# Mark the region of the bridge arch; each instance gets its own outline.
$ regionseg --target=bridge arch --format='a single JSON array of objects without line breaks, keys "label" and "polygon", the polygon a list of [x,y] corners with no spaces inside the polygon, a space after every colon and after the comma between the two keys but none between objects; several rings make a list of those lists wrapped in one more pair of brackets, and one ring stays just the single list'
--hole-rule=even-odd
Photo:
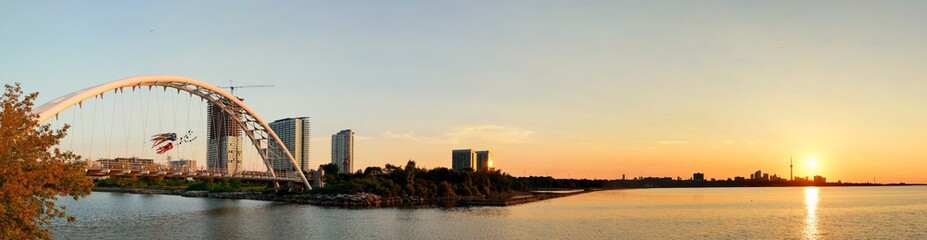
[{"label": "bridge arch", "polygon": [[[224,111],[232,116],[242,116],[238,118],[232,118],[249,138],[261,157],[271,176],[276,177],[272,167],[271,158],[278,157],[284,157],[289,160],[292,166],[296,171],[299,179],[307,189],[311,188],[302,170],[281,140],[265,121],[258,116],[252,109],[237,98],[222,89],[211,84],[188,77],[161,75],[143,76],[126,78],[105,83],[83,89],[57,98],[43,105],[33,109],[33,114],[38,115],[38,122],[42,123],[74,105],[80,105],[83,101],[110,91],[122,91],[126,88],[136,89],[146,87],[150,90],[154,87],[170,88],[186,92],[200,97],[219,107]],[[279,147],[279,151],[273,151],[270,146]],[[282,156],[271,156],[275,154],[282,154]],[[271,140],[275,145],[269,144]]]}]

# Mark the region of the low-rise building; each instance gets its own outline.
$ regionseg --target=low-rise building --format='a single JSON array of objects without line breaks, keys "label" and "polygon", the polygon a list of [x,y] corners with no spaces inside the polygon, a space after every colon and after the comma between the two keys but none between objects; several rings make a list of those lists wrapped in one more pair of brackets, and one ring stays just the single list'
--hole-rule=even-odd
[{"label": "low-rise building", "polygon": [[140,170],[156,171],[166,167],[161,164],[154,163],[153,159],[144,159],[136,157],[124,158],[106,159],[100,159],[96,161],[101,166],[105,169],[114,169],[123,170],[142,171]]},{"label": "low-rise building", "polygon": [[826,183],[826,178],[822,176],[818,175],[817,175],[813,177],[813,179],[814,183],[819,184],[821,184]]},{"label": "low-rise building", "polygon": [[311,179],[310,186],[313,188],[320,188],[324,187],[324,183],[323,179],[322,179],[325,173],[324,171],[321,167],[317,170],[310,170],[309,172],[309,176]]},{"label": "low-rise building", "polygon": [[192,172],[197,170],[197,162],[194,160],[176,160],[172,161],[169,161],[168,165],[172,170],[177,171],[188,172]]}]

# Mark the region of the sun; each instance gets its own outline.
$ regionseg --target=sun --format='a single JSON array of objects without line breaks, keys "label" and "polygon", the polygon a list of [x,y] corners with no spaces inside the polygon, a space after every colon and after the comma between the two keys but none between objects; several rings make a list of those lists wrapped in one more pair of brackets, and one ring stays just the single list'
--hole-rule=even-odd
[{"label": "sun", "polygon": [[817,159],[812,157],[812,158],[807,159],[805,163],[807,169],[812,170],[817,169],[818,167],[818,161]]}]

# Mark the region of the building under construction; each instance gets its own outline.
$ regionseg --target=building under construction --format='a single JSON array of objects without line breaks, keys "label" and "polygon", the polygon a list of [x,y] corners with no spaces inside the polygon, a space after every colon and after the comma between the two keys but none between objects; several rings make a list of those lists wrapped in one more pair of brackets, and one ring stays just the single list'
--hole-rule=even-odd
[{"label": "building under construction", "polygon": [[241,128],[237,123],[236,118],[240,118],[241,114],[229,114],[216,104],[210,102],[207,107],[208,129],[207,156],[207,170],[212,172],[234,174],[239,174],[242,170],[242,132]]}]

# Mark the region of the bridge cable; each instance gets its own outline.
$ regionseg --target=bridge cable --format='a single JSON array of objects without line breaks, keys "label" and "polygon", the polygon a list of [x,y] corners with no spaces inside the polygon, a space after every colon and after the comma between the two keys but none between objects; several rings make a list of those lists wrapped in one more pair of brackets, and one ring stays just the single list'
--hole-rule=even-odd
[{"label": "bridge cable", "polygon": [[[156,110],[155,115],[157,116],[157,120],[158,126],[156,131],[156,135],[157,134],[163,133],[163,100],[163,94],[160,93],[155,90],[155,105],[156,103],[155,112]],[[156,153],[153,158],[153,159],[159,157]]]},{"label": "bridge cable", "polygon": [[[198,117],[196,123],[202,124],[203,122],[204,124],[203,117],[203,108],[202,104],[201,104],[198,104],[197,109],[198,109],[198,113],[197,115]],[[199,147],[197,146],[195,147],[194,148],[194,157],[198,157],[198,151]],[[207,134],[205,130],[204,132],[203,130],[204,136]],[[201,103],[203,102],[203,99],[201,97]],[[200,164],[204,164],[206,162],[204,161]]]},{"label": "bridge cable", "polygon": [[[192,105],[192,93],[188,95],[187,115],[187,122],[185,128],[188,129],[188,133],[192,131],[191,125],[190,122],[190,117]],[[192,159],[196,156],[191,156],[187,159]],[[190,143],[191,144],[193,144],[192,139]],[[195,149],[195,146],[193,146],[192,149]],[[188,154],[189,156],[189,151]]]},{"label": "bridge cable", "polygon": [[95,120],[97,113],[96,108],[97,110],[97,103],[98,102],[94,101],[93,113],[91,121],[91,135],[89,139],[90,145],[90,149],[88,157],[88,161],[93,159],[93,152],[94,148],[93,147],[95,131]]},{"label": "bridge cable", "polygon": [[[80,139],[84,139],[81,143],[81,153],[83,154],[87,152],[86,143],[86,137],[87,133],[86,132],[87,128],[85,124],[84,123],[84,118],[82,106],[82,103],[78,103],[80,109],[78,112],[80,115],[80,122],[81,130]],[[87,160],[86,158],[85,161]]]},{"label": "bridge cable", "polygon": [[[227,135],[227,122],[230,114],[220,114],[221,121],[217,129],[223,133],[217,133],[216,141],[216,145],[218,146],[223,138],[224,135]],[[223,159],[226,163],[225,169],[219,168],[219,173],[223,170],[227,171],[230,160],[231,155],[229,152],[230,147],[228,143],[229,137],[224,137],[225,141],[224,148],[225,146],[226,159]],[[218,160],[221,158],[222,154],[219,150],[221,148],[217,147],[216,153],[216,158],[217,162],[215,166],[219,166],[218,162],[222,162],[222,160]]]},{"label": "bridge cable", "polygon": [[[164,109],[166,104],[165,100],[166,96],[166,87],[162,86],[163,90],[160,94],[158,118],[159,116],[159,129],[158,134],[167,132],[164,128],[163,123],[162,125],[165,111]],[[156,157],[158,157],[157,154]]]},{"label": "bridge cable", "polygon": [[[164,93],[166,90],[159,93],[158,94],[156,103],[158,104],[157,110],[158,122],[158,129],[157,134],[163,133],[164,131],[163,123],[164,107]],[[155,158],[158,158],[158,155],[156,153]]]},{"label": "bridge cable", "polygon": [[107,126],[105,120],[106,120],[105,111],[107,107],[105,104],[104,98],[105,92],[104,92],[100,94],[100,108],[101,112],[100,115],[102,123],[101,124],[102,133],[101,137],[104,143],[103,142],[104,145],[102,150],[100,154],[101,156],[105,156],[106,152],[107,138]]},{"label": "bridge cable", "polygon": [[107,139],[107,126],[108,126],[105,121],[106,119],[105,115],[105,111],[106,107],[104,98],[105,96],[105,92],[104,92],[99,95],[100,96],[101,120],[103,123],[101,124],[102,128],[102,140],[104,141],[103,154],[100,154],[104,156],[107,152],[107,144],[108,146]]},{"label": "bridge cable", "polygon": [[[70,147],[68,148],[71,148],[67,150],[74,152],[74,146],[73,148],[74,143],[74,139],[73,134],[72,136],[68,138]],[[71,124],[75,124],[76,122],[77,109],[71,109],[72,113],[72,119]]]},{"label": "bridge cable", "polygon": [[[113,101],[111,116],[111,120],[110,125],[104,125],[107,126],[115,126],[116,106],[117,102],[121,102],[115,99],[117,90],[114,90],[113,95]],[[115,132],[115,128],[111,128],[110,131],[109,136],[109,140],[106,149],[107,154],[112,154],[113,156],[117,155],[112,153],[109,151],[113,150],[111,145],[113,145],[113,137]],[[123,156],[126,157],[128,156]]]},{"label": "bridge cable", "polygon": [[106,119],[105,113],[106,107],[104,99],[105,93],[106,92],[104,92],[99,95],[100,97],[100,109],[101,113],[99,114],[101,118],[102,124],[101,122],[102,133],[101,137],[104,143],[103,149],[98,154],[103,157],[97,157],[100,158],[105,157],[106,152],[107,138],[106,139],[107,133],[107,126],[105,121]]},{"label": "bridge cable", "polygon": [[[144,104],[145,106],[140,109],[142,113],[142,124],[143,126],[141,130],[141,135],[142,133],[141,140],[142,144],[141,145],[143,155],[146,159],[148,155],[148,150],[146,149],[147,143],[147,127],[148,113],[150,105],[151,93],[150,88],[145,98]],[[140,96],[140,102],[142,102],[142,98]]]},{"label": "bridge cable", "polygon": [[[171,131],[175,133],[175,134],[178,132],[176,127],[177,123],[177,98],[180,94],[178,93],[177,95],[172,98],[173,99],[174,107],[173,122],[173,126]],[[180,157],[181,153],[181,149],[179,148],[177,148],[176,152],[175,152],[178,157]]]},{"label": "bridge cable", "polygon": [[[130,133],[130,128],[128,127],[128,123],[131,122],[131,118],[134,114],[130,113],[129,114],[125,114],[123,117],[125,138],[124,140],[125,144],[125,155],[128,156],[130,155],[128,154],[130,145],[129,143]],[[126,113],[134,109],[134,86],[132,90],[132,94],[130,97],[130,105],[127,111],[125,108],[125,104],[123,104],[123,112]],[[123,91],[123,100],[125,95]],[[124,99],[122,103],[125,103]]]},{"label": "bridge cable", "polygon": [[159,96],[156,96],[156,105],[157,103],[156,110],[157,110],[156,114],[158,117],[157,121],[158,123],[158,129],[156,134],[159,134],[163,132],[163,120],[163,101],[163,94],[159,93],[155,91],[155,93]]}]

